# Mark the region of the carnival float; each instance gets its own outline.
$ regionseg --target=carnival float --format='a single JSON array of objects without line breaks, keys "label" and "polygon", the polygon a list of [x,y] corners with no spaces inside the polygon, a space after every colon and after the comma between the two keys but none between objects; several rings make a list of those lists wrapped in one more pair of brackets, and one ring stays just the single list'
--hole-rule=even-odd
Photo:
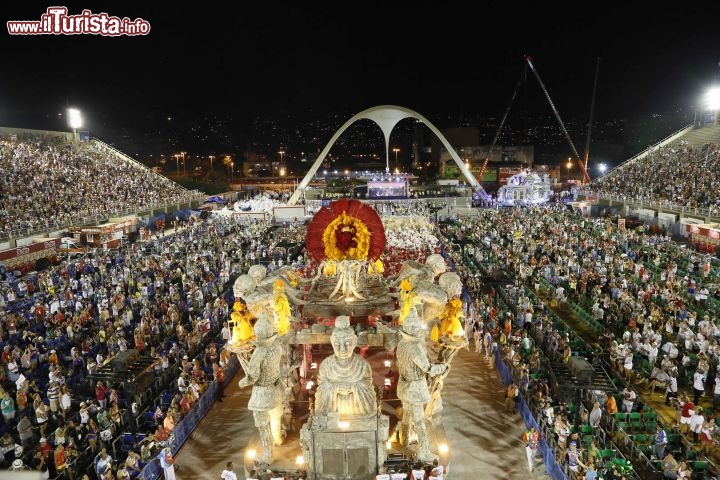
[{"label": "carnival float", "polygon": [[430,223],[422,217],[394,217],[383,220],[371,206],[356,200],[338,200],[320,209],[307,226],[306,245],[308,264],[305,269],[282,268],[271,272],[257,264],[234,283],[235,303],[231,314],[232,336],[227,347],[238,356],[244,374],[238,385],[253,388],[247,407],[253,413],[258,434],[245,450],[246,469],[268,469],[287,472],[304,470],[309,480],[374,479],[380,468],[392,461],[449,462],[449,451],[442,426],[442,386],[456,352],[467,345],[463,325],[462,285],[457,274],[449,271]]},{"label": "carnival float", "polygon": [[498,189],[497,200],[500,206],[527,206],[543,204],[548,202],[553,196],[553,190],[548,173],[539,173],[528,170],[524,170],[507,178],[507,183]]}]

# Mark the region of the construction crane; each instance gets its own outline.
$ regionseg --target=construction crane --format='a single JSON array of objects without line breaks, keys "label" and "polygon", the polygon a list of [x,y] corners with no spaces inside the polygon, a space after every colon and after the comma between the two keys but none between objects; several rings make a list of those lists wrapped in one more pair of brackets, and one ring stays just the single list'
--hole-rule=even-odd
[{"label": "construction crane", "polygon": [[[585,151],[584,163],[581,158],[574,144],[563,123],[557,110],[548,93],[546,88],[532,62],[532,57],[524,55],[525,64],[520,78],[517,83],[508,105],[505,111],[490,147],[486,155],[478,176],[481,182],[492,153],[498,140],[512,106],[516,98],[519,89],[526,77],[528,67],[531,69],[544,93],[559,124],[562,131],[566,138],[583,174],[583,178],[586,183],[590,183],[590,178],[587,172],[587,159],[589,155],[589,149],[590,127],[588,130],[588,141]],[[591,106],[591,113],[590,126],[592,123],[592,110],[593,106]],[[595,85],[597,82],[597,75],[596,80]]]},{"label": "construction crane", "polygon": [[597,58],[595,77],[594,79],[593,90],[590,108],[590,115],[588,123],[588,127],[586,140],[586,144],[584,154],[584,164],[585,170],[587,170],[588,164],[590,143],[591,139],[592,124],[593,120],[595,101],[597,88],[599,68],[600,62],[600,57]]},{"label": "construction crane", "polygon": [[566,129],[562,120],[554,104],[551,99],[547,90],[532,62],[532,57],[525,55],[524,58],[538,81],[547,99],[563,133],[566,138],[578,164],[579,165],[583,175],[584,182],[589,183],[591,180],[584,163],[579,154],[569,134]]},{"label": "construction crane", "polygon": [[486,155],[482,166],[479,173],[478,177],[481,182],[484,177],[484,173],[487,167],[488,163],[506,120],[517,95],[519,89],[526,77],[527,69],[527,64],[523,66],[523,71],[517,83],[509,103],[505,111],[490,147]]}]

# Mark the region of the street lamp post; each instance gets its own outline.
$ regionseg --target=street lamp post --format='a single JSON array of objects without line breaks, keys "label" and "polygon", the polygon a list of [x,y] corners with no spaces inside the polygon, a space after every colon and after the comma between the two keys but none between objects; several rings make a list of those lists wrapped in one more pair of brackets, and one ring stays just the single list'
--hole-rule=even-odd
[{"label": "street lamp post", "polygon": [[209,155],[209,160],[210,158],[211,167],[210,169],[212,172],[213,168],[213,159],[216,157],[213,155]]},{"label": "street lamp post", "polygon": [[568,160],[566,165],[568,172],[567,180],[569,181],[570,179],[570,171],[572,167],[572,162],[570,157],[568,157]]},{"label": "street lamp post", "polygon": [[280,164],[278,169],[278,173],[282,176],[285,168],[284,163],[284,156],[285,152],[284,148],[280,147],[282,148],[277,152],[280,156]]},{"label": "street lamp post", "polygon": [[398,147],[395,147],[392,149],[395,154],[395,169],[397,172],[398,168],[398,154],[400,150]]}]

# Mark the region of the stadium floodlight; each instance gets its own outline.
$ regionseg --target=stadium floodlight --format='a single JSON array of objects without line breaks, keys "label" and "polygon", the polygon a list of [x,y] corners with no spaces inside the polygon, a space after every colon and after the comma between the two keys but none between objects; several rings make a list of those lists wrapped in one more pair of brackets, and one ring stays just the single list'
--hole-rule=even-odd
[{"label": "stadium floodlight", "polygon": [[598,168],[601,174],[604,174],[607,170],[607,165],[604,163],[600,163],[598,166]]},{"label": "stadium floodlight", "polygon": [[69,108],[67,111],[68,126],[74,131],[82,127],[82,119],[81,114],[79,109],[73,108]]},{"label": "stadium floodlight", "polygon": [[78,129],[82,127],[82,117],[79,109],[73,108],[67,108],[67,116],[68,126],[72,129],[73,133],[73,141],[78,141],[79,139]]},{"label": "stadium floodlight", "polygon": [[705,95],[706,107],[711,111],[715,111],[720,110],[720,87],[712,87],[707,91]]}]

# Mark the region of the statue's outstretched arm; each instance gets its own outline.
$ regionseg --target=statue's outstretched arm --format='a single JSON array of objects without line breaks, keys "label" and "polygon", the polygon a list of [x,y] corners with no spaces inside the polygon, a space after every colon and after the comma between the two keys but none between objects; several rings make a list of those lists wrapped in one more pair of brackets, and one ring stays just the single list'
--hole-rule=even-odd
[{"label": "statue's outstretched arm", "polygon": [[413,362],[421,369],[427,373],[432,376],[438,375],[443,373],[447,370],[448,366],[447,364],[435,364],[431,363],[427,355],[424,351],[418,351],[416,355],[413,358]]},{"label": "statue's outstretched arm", "polygon": [[289,300],[295,305],[304,305],[308,303],[307,301],[301,299],[296,296],[291,292],[287,290],[286,289],[285,293]]},{"label": "statue's outstretched arm", "polygon": [[242,388],[248,386],[252,385],[257,381],[265,354],[264,349],[256,348],[251,357],[249,362],[244,362],[239,355],[238,358],[245,373],[245,376],[238,382],[238,386]]}]

